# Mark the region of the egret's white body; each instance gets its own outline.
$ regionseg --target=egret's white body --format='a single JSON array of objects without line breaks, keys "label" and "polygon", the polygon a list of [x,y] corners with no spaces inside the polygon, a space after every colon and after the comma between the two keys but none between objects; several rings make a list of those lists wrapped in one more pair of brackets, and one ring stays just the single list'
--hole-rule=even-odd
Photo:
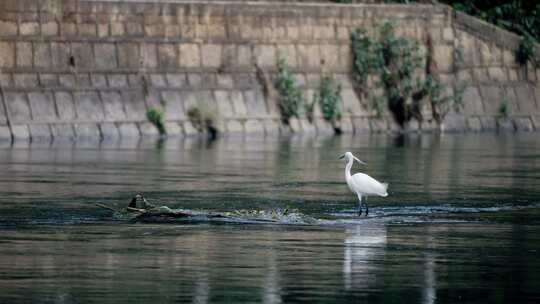
[{"label": "egret's white body", "polygon": [[366,209],[366,217],[369,211],[367,204],[367,196],[380,196],[385,197],[389,194],[387,192],[388,184],[384,183],[381,183],[368,175],[363,173],[357,173],[351,176],[351,170],[354,160],[358,161],[361,164],[366,164],[357,158],[350,152],[347,152],[339,158],[344,158],[348,161],[345,170],[345,176],[347,184],[349,188],[352,192],[357,194],[359,201],[359,215],[361,215],[362,198],[365,198],[364,202]]}]

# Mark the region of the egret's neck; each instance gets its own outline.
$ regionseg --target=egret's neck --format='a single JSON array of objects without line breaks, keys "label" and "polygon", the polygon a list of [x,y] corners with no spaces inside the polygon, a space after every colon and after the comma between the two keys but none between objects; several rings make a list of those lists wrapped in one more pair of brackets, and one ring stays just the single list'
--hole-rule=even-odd
[{"label": "egret's neck", "polygon": [[346,180],[349,180],[351,177],[351,170],[353,163],[354,160],[353,159],[349,159],[349,160],[345,168],[345,174]]}]

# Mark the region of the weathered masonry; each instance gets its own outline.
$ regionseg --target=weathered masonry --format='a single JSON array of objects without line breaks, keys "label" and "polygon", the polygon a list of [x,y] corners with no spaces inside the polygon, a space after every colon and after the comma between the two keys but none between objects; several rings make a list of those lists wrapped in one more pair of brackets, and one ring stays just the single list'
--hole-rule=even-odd
[{"label": "weathered masonry", "polygon": [[[308,3],[209,1],[150,1],[2,0],[0,4],[0,138],[20,140],[97,137],[108,138],[148,136],[157,135],[157,129],[145,119],[148,107],[158,107],[165,111],[167,133],[171,136],[191,135],[197,132],[186,113],[201,103],[214,104],[216,125],[220,133],[275,134],[283,130],[277,108],[267,93],[268,79],[260,75],[275,73],[278,58],[286,59],[310,99],[323,73],[330,73],[341,82],[345,108],[341,123],[344,132],[379,132],[398,128],[390,116],[376,118],[369,101],[359,99],[352,87],[350,77],[351,64],[350,31],[358,27],[370,29],[386,21],[397,23],[399,34],[411,36],[423,41],[428,34],[434,41],[434,57],[442,80],[448,83],[458,80],[466,82],[463,111],[447,115],[445,129],[478,131],[499,129],[531,131],[540,129],[540,69],[516,64],[513,55],[519,44],[519,37],[443,6],[416,5],[412,6],[363,4],[347,5]],[[291,121],[291,131],[326,133],[333,131],[316,110],[313,125],[303,118]],[[456,70],[453,66],[455,48],[463,48],[465,65]],[[503,101],[509,105],[508,117],[501,118],[498,109]],[[428,123],[423,129],[436,128]]]}]

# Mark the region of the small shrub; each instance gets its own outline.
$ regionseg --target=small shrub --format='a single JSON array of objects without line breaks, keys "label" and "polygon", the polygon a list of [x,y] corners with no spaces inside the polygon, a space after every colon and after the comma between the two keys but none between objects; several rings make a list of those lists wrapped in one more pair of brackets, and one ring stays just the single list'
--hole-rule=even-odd
[{"label": "small shrub", "polygon": [[[402,127],[413,118],[421,122],[423,118],[421,109],[423,101],[429,101],[432,107],[434,119],[441,123],[445,116],[453,107],[457,108],[461,103],[463,90],[461,86],[455,89],[456,94],[447,96],[443,94],[445,87],[431,71],[428,67],[431,59],[429,49],[427,54],[422,54],[418,41],[412,38],[404,37],[397,37],[394,32],[394,26],[390,23],[385,23],[380,27],[378,39],[374,39],[369,36],[361,29],[355,30],[351,35],[353,58],[352,74],[356,87],[365,87],[367,83],[367,76],[372,75],[377,76],[376,90],[369,93],[369,98],[373,101],[372,106],[380,117],[386,106],[390,110],[397,123]],[[463,55],[461,50],[455,50],[454,59],[456,69],[463,62]],[[423,70],[425,78],[420,77]]]},{"label": "small shrub", "polygon": [[278,63],[278,73],[274,83],[275,88],[279,94],[279,107],[283,122],[288,124],[290,118],[294,116],[298,117],[300,108],[304,103],[304,97],[302,92],[298,86],[295,77],[291,72],[285,60],[280,59]]},{"label": "small shrub", "polygon": [[498,113],[500,118],[508,118],[510,113],[510,108],[508,100],[506,96],[505,96],[502,101],[500,105],[499,104]]},{"label": "small shrub", "polygon": [[202,102],[197,105],[190,107],[187,112],[187,116],[193,125],[199,132],[203,132],[207,131],[210,135],[210,137],[215,138],[217,135],[218,131],[215,126],[216,114],[216,110],[213,106],[206,102]]},{"label": "small shrub", "polygon": [[318,90],[315,91],[313,100],[320,105],[321,111],[323,115],[323,118],[334,125],[341,117],[342,100],[341,95],[341,87],[338,83],[336,86],[334,79],[329,76],[324,76],[321,80]]},{"label": "small shrub", "polygon": [[522,65],[526,65],[529,62],[538,67],[538,63],[536,60],[536,47],[534,38],[529,35],[525,35],[521,41],[518,49],[516,52],[516,61]]},{"label": "small shrub", "polygon": [[158,131],[159,131],[160,135],[164,135],[166,133],[165,128],[164,119],[164,115],[163,111],[158,109],[154,107],[150,107],[147,111],[146,115],[148,120],[157,127]]}]

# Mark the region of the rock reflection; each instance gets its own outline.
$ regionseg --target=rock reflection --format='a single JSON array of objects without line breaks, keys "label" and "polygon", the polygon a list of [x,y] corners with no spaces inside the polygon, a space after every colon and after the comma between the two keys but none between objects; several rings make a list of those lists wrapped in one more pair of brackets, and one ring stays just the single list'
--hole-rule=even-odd
[{"label": "rock reflection", "polygon": [[387,229],[385,225],[377,226],[355,225],[357,226],[347,228],[345,242],[343,268],[344,285],[346,290],[354,289],[359,290],[369,289],[377,280],[375,270],[379,267],[371,265],[371,262],[379,260],[384,256],[387,239]]}]

